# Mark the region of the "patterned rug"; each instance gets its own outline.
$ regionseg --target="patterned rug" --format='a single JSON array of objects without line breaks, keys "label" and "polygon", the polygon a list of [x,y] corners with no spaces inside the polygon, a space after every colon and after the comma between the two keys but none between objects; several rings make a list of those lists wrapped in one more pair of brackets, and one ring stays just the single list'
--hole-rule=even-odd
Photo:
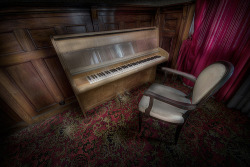
[{"label": "patterned rug", "polygon": [[[105,103],[87,112],[88,117],[84,118],[82,113],[79,108],[67,111],[48,119],[41,123],[30,126],[8,137],[1,145],[4,146],[2,158],[2,166],[105,166],[117,166],[121,167],[134,166],[250,166],[250,119],[238,111],[234,111],[226,108],[224,104],[217,102],[212,98],[204,105],[191,113],[187,122],[181,133],[177,146],[170,144],[174,139],[175,125],[161,122],[147,118],[143,118],[142,131],[138,135],[138,112],[136,109],[144,91],[151,85],[149,83],[144,85]],[[188,93],[189,89],[184,86],[179,82],[167,81],[167,85]]]}]

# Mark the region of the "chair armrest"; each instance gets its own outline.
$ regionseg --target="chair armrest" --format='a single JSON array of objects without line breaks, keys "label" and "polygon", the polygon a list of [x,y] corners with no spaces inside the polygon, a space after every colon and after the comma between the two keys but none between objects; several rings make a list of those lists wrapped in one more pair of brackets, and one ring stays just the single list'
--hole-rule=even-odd
[{"label": "chair armrest", "polygon": [[162,69],[163,71],[175,74],[182,76],[188,79],[193,82],[196,82],[196,77],[190,74],[176,70],[170,68],[164,67],[162,67]]},{"label": "chair armrest", "polygon": [[[153,103],[153,100],[154,98],[158,100],[169,104],[179,108],[181,109],[188,110],[192,110],[196,109],[196,105],[195,104],[191,104],[177,101],[173,100],[157,94],[147,90],[147,91],[144,92],[145,97],[146,96],[149,96],[150,98],[150,102]],[[150,106],[150,103],[148,109],[149,107],[151,111],[152,106]]]}]

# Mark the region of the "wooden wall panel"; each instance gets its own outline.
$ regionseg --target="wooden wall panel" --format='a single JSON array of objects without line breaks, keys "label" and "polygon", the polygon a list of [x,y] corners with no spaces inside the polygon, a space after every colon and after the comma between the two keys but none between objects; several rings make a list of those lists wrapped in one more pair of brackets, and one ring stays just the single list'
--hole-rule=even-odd
[{"label": "wooden wall panel", "polygon": [[63,94],[64,98],[68,98],[74,96],[73,90],[72,90],[65,73],[62,67],[58,58],[56,57],[51,58],[45,59],[45,61],[47,65],[51,72],[51,73],[55,80],[58,87],[61,91]]},{"label": "wooden wall panel", "polygon": [[17,37],[17,41],[18,40],[20,45],[22,46],[23,50],[27,52],[28,51],[30,51],[35,50],[35,46],[32,40],[31,39],[29,34],[27,30],[23,29],[16,29],[15,31],[14,29],[15,36]]},{"label": "wooden wall panel", "polygon": [[39,17],[39,15],[36,15],[36,17],[29,18],[19,19],[13,18],[15,19],[8,20],[4,20],[4,25],[1,24],[0,27],[0,32],[2,32],[6,31],[6,26],[10,29],[8,30],[32,28],[33,29],[39,29],[43,27],[52,27],[59,26],[80,25],[86,24],[87,26],[87,31],[93,31],[91,23],[90,13],[89,15],[88,11],[84,11],[86,12],[82,13],[82,16],[77,15],[75,16],[71,13],[69,13],[69,16],[59,17],[58,16],[56,17],[53,16],[53,12],[50,16],[46,17]]},{"label": "wooden wall panel", "polygon": [[176,65],[181,45],[184,38],[187,38],[187,35],[186,35],[189,30],[194,12],[194,4],[190,3],[186,3],[188,4],[179,5],[175,5],[161,8],[158,14],[160,33],[160,46],[164,49],[170,53],[168,64],[168,66],[173,67],[171,68],[176,68]]},{"label": "wooden wall panel", "polygon": [[59,103],[64,100],[63,94],[62,94],[54,80],[53,77],[50,72],[44,61],[45,60],[39,59],[32,61],[33,66],[34,66],[38,73],[41,78],[47,87],[49,91],[57,103]]},{"label": "wooden wall panel", "polygon": [[51,28],[35,29],[30,29],[28,30],[35,44],[36,48],[41,49],[39,48],[44,48],[52,46],[51,39],[50,41],[50,36],[55,35],[56,33],[54,28],[53,27]]},{"label": "wooden wall panel", "polygon": [[78,25],[74,26],[66,26],[66,31],[68,34],[79,33],[83,33],[87,32],[86,25]]},{"label": "wooden wall panel", "polygon": [[38,112],[41,108],[42,108],[55,103],[55,101],[51,95],[49,91],[37,72],[32,63],[28,62],[27,63],[23,63],[18,65],[11,66],[7,68],[6,69],[15,82],[29,100],[33,105]]},{"label": "wooden wall panel", "polygon": [[95,9],[97,14],[96,18],[92,21],[94,22],[94,26],[99,28],[95,28],[95,31],[106,31],[110,30],[127,29],[144,27],[148,27],[156,25],[155,24],[155,20],[154,22],[155,16],[156,8],[137,8],[133,7],[129,8],[125,8],[119,7],[121,8],[99,8]]},{"label": "wooden wall panel", "polygon": [[4,33],[0,33],[0,55],[4,55],[14,53],[18,53],[23,52],[23,49],[16,38],[15,34],[12,32],[6,32]]},{"label": "wooden wall panel", "polygon": [[[89,32],[93,31],[93,27],[91,19],[90,10],[82,8],[63,8],[41,9],[30,8],[25,10],[11,10],[1,11],[0,18],[0,69],[6,72],[6,81],[1,84],[5,84],[11,82],[12,86],[6,87],[0,96],[7,96],[5,97],[1,97],[4,101],[8,99],[7,105],[14,106],[13,110],[25,121],[29,123],[35,122],[39,120],[39,116],[46,119],[46,115],[54,115],[46,112],[49,110],[53,112],[53,106],[58,109],[59,106],[65,104],[70,104],[68,99],[74,97],[72,90],[65,75],[58,59],[55,51],[51,44],[50,37],[51,35],[73,33]],[[5,93],[14,88],[17,95],[22,96],[21,101],[17,99],[12,93]],[[30,107],[19,107],[25,105]],[[63,105],[61,108],[65,108]]]},{"label": "wooden wall panel", "polygon": [[164,49],[170,53],[168,64],[168,66],[171,66],[173,62],[173,59],[175,59],[174,55],[176,47],[176,45],[179,33],[181,23],[182,19],[182,9],[178,10],[175,10],[170,13],[169,14],[169,10],[163,8],[160,14],[160,46]]},{"label": "wooden wall panel", "polygon": [[[32,123],[32,117],[36,116],[37,114],[34,109],[33,107],[24,95],[17,87],[9,78],[4,71],[0,69],[0,92],[0,96],[3,101],[14,111],[26,122],[28,123]],[[4,111],[7,112],[9,111]]]}]

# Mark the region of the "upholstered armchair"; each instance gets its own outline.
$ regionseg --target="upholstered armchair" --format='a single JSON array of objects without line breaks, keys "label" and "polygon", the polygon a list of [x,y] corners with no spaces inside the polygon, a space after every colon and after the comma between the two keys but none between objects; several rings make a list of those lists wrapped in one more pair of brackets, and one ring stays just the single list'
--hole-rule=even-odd
[{"label": "upholstered armchair", "polygon": [[203,103],[211,96],[222,87],[231,76],[233,72],[234,68],[232,64],[228,62],[224,61],[219,61],[212,64],[207,67],[201,72],[197,78],[195,76],[169,68],[161,68],[166,73],[171,73],[179,75],[188,79],[196,83],[195,84],[190,95],[186,95],[186,94],[176,89],[163,85],[155,83],[150,86],[145,92],[139,104],[139,131],[141,131],[142,116],[148,116],[158,120],[173,123],[178,125],[176,129],[175,136],[175,144],[177,144],[180,132],[183,126],[186,122],[189,115],[192,110],[194,110]]}]

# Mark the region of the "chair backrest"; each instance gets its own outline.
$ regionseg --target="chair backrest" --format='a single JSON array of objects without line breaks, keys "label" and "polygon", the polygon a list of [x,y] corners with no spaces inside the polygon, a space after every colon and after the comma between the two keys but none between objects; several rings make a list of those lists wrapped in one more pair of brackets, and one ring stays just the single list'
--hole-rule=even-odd
[{"label": "chair backrest", "polygon": [[229,62],[223,61],[219,61],[210,65],[203,70],[199,75],[195,83],[193,90],[192,100],[192,104],[198,104],[202,103],[211,96],[222,87],[231,76],[234,70],[234,69],[233,65]]}]

